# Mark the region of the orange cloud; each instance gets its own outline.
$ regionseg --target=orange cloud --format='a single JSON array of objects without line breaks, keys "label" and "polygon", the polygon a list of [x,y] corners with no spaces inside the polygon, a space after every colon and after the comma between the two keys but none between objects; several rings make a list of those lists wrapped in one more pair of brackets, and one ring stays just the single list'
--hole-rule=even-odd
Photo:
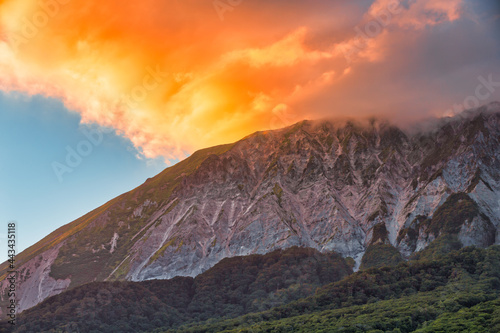
[{"label": "orange cloud", "polygon": [[[283,126],[306,117],[323,116],[326,110],[304,110],[300,105],[320,94],[326,96],[343,84],[349,85],[359,63],[382,61],[393,45],[395,29],[418,29],[456,20],[460,17],[460,0],[435,1],[427,0],[410,1],[409,8],[399,7],[378,33],[363,40],[353,36],[356,26],[361,28],[391,8],[389,0],[376,0],[364,14],[355,4],[346,5],[344,16],[328,2],[316,0],[309,3],[283,1],[251,3],[244,2],[225,13],[223,23],[211,2],[198,0],[172,1],[146,0],[139,2],[80,0],[2,0],[0,4],[0,26],[3,36],[0,41],[0,89],[7,91],[18,90],[32,95],[40,94],[61,99],[69,109],[81,114],[83,121],[114,127],[118,132],[132,141],[146,157],[164,156],[167,160],[178,158],[195,149],[236,140],[254,131]],[[354,63],[346,61],[346,50],[352,50]],[[320,43],[312,43],[313,38],[319,38]]]},{"label": "orange cloud", "polygon": [[248,62],[252,67],[273,66],[291,66],[304,61],[314,61],[319,59],[332,57],[331,53],[312,50],[307,50],[304,45],[305,37],[306,39],[307,30],[305,27],[301,27],[284,38],[269,46],[259,49],[247,49],[235,51],[228,54],[225,59],[230,62],[233,61],[243,61]]}]

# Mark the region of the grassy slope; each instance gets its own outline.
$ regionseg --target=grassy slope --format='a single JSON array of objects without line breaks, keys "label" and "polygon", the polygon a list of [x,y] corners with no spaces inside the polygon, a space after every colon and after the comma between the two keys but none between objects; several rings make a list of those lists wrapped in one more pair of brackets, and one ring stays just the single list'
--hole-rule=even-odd
[{"label": "grassy slope", "polygon": [[[152,200],[160,200],[164,201],[168,199],[176,187],[182,181],[182,175],[188,175],[195,171],[199,166],[209,155],[214,154],[219,155],[224,153],[232,148],[235,144],[227,144],[200,150],[194,153],[189,157],[173,166],[166,169],[156,176],[148,180],[143,184],[136,188],[111,200],[100,207],[94,210],[72,222],[59,228],[35,244],[20,253],[16,257],[16,265],[19,267],[46,250],[57,245],[64,240],[74,235],[83,229],[99,216],[115,205],[132,200],[140,202],[140,199],[145,199],[146,196]],[[5,278],[8,265],[7,261],[0,265],[0,281]],[[166,187],[162,188],[163,184],[168,184]]]}]

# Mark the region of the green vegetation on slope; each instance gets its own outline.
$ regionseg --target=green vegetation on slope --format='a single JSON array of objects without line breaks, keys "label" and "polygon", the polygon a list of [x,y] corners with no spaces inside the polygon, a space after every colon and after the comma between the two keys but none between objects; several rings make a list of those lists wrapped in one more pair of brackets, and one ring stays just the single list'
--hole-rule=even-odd
[{"label": "green vegetation on slope", "polygon": [[20,314],[17,332],[135,332],[148,331],[160,327],[176,327],[184,323],[206,320],[212,318],[235,317],[251,312],[267,310],[313,294],[318,287],[342,279],[353,271],[341,256],[335,253],[321,253],[313,249],[294,247],[284,250],[279,250],[263,255],[254,255],[224,259],[212,268],[193,279],[189,277],[178,277],[168,280],[158,280],[138,282],[96,282],[77,287],[47,299],[35,307]]},{"label": "green vegetation on slope", "polygon": [[[479,215],[479,210],[477,205],[466,193],[455,193],[450,195],[447,199],[436,211],[433,215],[429,227],[429,231],[434,234],[437,235],[441,233],[457,234],[460,230],[461,226],[465,223],[466,220],[470,221],[475,217]],[[485,219],[489,219],[486,216]]]},{"label": "green vegetation on slope", "polygon": [[369,245],[361,261],[360,269],[362,270],[375,267],[394,266],[403,261],[400,252],[393,246],[389,244],[382,244],[377,244]]},{"label": "green vegetation on slope", "polygon": [[403,262],[395,267],[371,268],[350,275],[339,281],[317,287],[329,280],[336,280],[347,274],[345,261],[335,254],[323,255],[312,249],[294,248],[268,254],[226,259],[195,279],[179,277],[164,281],[90,283],[50,298],[20,316],[18,330],[24,332],[61,332],[78,330],[89,332],[323,332],[498,332],[500,327],[500,245],[485,249],[470,247],[455,251],[438,259]]},{"label": "green vegetation on slope", "polygon": [[432,242],[424,249],[420,251],[414,253],[409,257],[414,260],[434,260],[438,259],[444,255],[453,251],[461,249],[463,246],[459,239],[457,235],[445,234],[437,238]]},{"label": "green vegetation on slope", "polygon": [[500,289],[500,246],[495,246],[485,250],[472,247],[462,249],[435,261],[415,261],[401,264],[396,267],[375,268],[353,274],[343,280],[318,289],[315,295],[298,301],[263,312],[248,314],[239,318],[186,325],[174,330],[158,330],[158,332],[336,332],[498,332],[500,322],[498,318]]}]

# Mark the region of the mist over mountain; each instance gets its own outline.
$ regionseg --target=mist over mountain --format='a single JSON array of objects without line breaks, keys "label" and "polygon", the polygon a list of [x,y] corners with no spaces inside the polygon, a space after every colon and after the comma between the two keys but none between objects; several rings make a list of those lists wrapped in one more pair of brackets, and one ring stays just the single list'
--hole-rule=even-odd
[{"label": "mist over mountain", "polygon": [[[500,104],[493,103],[481,108],[404,130],[386,121],[374,119],[365,122],[304,121],[279,130],[254,133],[235,143],[200,150],[137,187],[59,229],[18,255],[20,310],[25,310],[62,291],[94,281],[139,281],[171,278],[175,276],[196,276],[212,267],[224,258],[265,253],[294,246],[309,247],[322,252],[335,252],[354,259],[354,269],[375,267],[385,263],[397,263],[416,255],[436,240],[458,247],[472,245],[483,247],[500,243]],[[5,262],[1,267],[3,302],[7,285],[5,279],[7,267]]]}]

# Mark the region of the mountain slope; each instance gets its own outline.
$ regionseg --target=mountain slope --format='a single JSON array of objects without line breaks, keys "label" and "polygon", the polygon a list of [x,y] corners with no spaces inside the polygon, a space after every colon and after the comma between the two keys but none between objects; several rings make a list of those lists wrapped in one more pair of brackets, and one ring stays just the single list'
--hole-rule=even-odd
[{"label": "mountain slope", "polygon": [[[167,279],[178,275],[196,276],[226,257],[268,252],[297,245],[324,251],[333,251],[355,259],[358,267],[365,252],[376,253],[382,249],[394,259],[394,247],[406,258],[425,247],[435,239],[448,234],[455,235],[463,245],[487,246],[499,242],[500,206],[500,104],[496,103],[434,124],[432,128],[409,133],[387,123],[373,120],[366,124],[351,122],[302,122],[281,130],[255,133],[233,144],[201,150],[138,187],[55,232],[19,255],[20,286],[20,309],[24,310],[63,290],[93,281]],[[5,276],[5,263],[0,272]]]},{"label": "mountain slope", "polygon": [[207,271],[194,278],[188,277],[178,277],[168,280],[156,280],[137,282],[97,282],[78,287],[52,297],[21,314],[16,326],[17,332],[45,332],[50,330],[57,331],[103,332],[118,331],[122,333],[129,332],[147,331],[164,326],[171,327],[194,321],[202,321],[210,318],[235,317],[251,312],[266,310],[313,294],[317,287],[340,280],[353,271],[339,254],[331,253],[321,253],[313,249],[293,247],[285,250],[277,250],[264,255],[253,255],[242,257],[226,258]]},{"label": "mountain slope", "polygon": [[[173,279],[136,282],[107,282],[91,283],[56,295],[20,315],[16,331],[23,332],[219,332],[313,332],[472,332],[496,332],[500,327],[500,265],[500,246],[493,246],[486,249],[468,247],[433,260],[411,260],[394,267],[374,268],[352,274],[337,282],[351,270],[339,255],[333,253],[321,254],[315,250],[296,247],[263,255],[255,255],[225,259],[194,279],[187,277],[177,277]],[[0,322],[0,333],[3,326]]]},{"label": "mountain slope", "polygon": [[374,269],[356,273],[338,282],[327,285],[318,289],[315,295],[298,301],[263,312],[250,314],[236,318],[185,325],[173,329],[165,328],[156,332],[214,333],[219,332],[391,332],[407,333],[412,332],[498,332],[500,328],[500,268],[500,246],[493,246],[486,250],[470,247],[452,253],[433,261],[412,261],[393,267]]}]

